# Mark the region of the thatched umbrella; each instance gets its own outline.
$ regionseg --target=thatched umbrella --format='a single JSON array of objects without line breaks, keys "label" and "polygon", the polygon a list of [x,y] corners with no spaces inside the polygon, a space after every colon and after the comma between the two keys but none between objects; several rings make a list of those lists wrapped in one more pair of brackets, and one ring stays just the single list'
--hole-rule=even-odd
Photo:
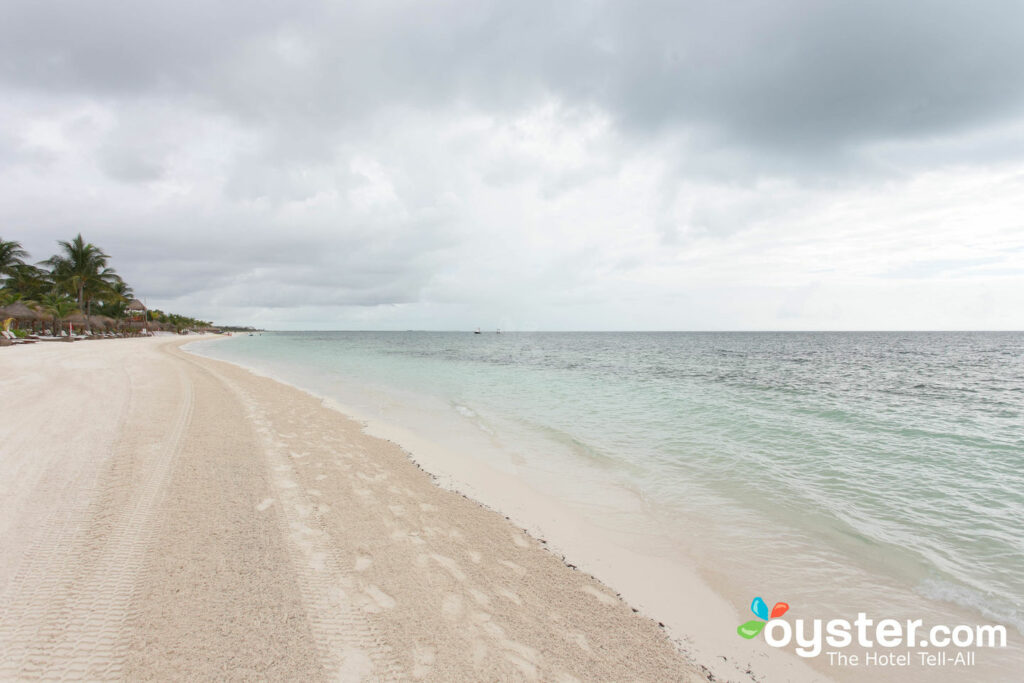
[{"label": "thatched umbrella", "polygon": [[0,323],[8,318],[14,318],[17,322],[22,323],[28,322],[34,324],[36,321],[49,319],[45,314],[29,307],[24,303],[20,301],[16,301],[6,307],[0,307]]},{"label": "thatched umbrella", "polygon": [[24,303],[20,301],[16,301],[8,305],[0,308],[0,314],[4,319],[9,318],[14,318],[20,321],[33,321],[39,318],[41,314],[37,311],[29,307]]},{"label": "thatched umbrella", "polygon": [[62,319],[61,323],[70,323],[75,326],[82,327],[87,326],[89,318],[79,310]]},{"label": "thatched umbrella", "polygon": [[104,315],[93,315],[89,317],[91,325],[102,328],[112,328],[116,325],[116,321],[112,318]]}]

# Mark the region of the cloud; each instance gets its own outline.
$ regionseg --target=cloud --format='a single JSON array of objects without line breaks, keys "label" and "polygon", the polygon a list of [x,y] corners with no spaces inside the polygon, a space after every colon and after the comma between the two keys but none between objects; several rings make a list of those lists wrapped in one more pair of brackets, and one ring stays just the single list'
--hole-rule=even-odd
[{"label": "cloud", "polygon": [[487,315],[515,324],[560,327],[875,327],[902,319],[881,311],[889,303],[929,311],[931,327],[970,326],[972,307],[929,308],[895,290],[947,292],[955,281],[967,298],[1021,283],[1015,264],[1024,154],[1024,8],[1015,3],[615,2],[236,2],[206,0],[147,6],[128,2],[8,2],[0,12],[0,167],[2,234],[20,239],[40,258],[78,230],[115,255],[115,264],[149,300],[210,317],[299,326],[471,326]]},{"label": "cloud", "polygon": [[202,98],[252,122],[291,119],[328,123],[387,106],[431,106],[459,99],[485,109],[503,111],[529,105],[547,94],[568,102],[597,104],[632,130],[683,125],[747,144],[776,149],[834,148],[871,139],[936,134],[1019,113],[1024,93],[1023,7],[1007,2],[827,3],[805,0],[766,3],[620,2],[538,3],[463,2],[243,3],[219,1],[144,7],[127,2],[72,3],[7,2],[2,32],[4,82],[24,88],[115,96],[159,93]]}]

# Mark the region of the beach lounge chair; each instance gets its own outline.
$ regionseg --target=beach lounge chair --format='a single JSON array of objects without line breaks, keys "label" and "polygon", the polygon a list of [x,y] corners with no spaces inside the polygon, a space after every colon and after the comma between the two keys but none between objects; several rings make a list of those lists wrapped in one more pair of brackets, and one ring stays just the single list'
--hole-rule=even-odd
[{"label": "beach lounge chair", "polygon": [[4,330],[0,332],[3,337],[13,344],[31,344],[36,342],[36,339],[24,339],[20,338],[12,332]]}]

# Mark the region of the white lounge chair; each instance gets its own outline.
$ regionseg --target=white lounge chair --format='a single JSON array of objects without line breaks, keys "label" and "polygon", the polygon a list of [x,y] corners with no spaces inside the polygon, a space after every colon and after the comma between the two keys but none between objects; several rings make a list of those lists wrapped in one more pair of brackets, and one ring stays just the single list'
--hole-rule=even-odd
[{"label": "white lounge chair", "polygon": [[31,344],[36,342],[38,340],[32,339],[28,339],[20,338],[11,331],[4,330],[0,330],[0,335],[1,335],[12,343],[15,344]]}]

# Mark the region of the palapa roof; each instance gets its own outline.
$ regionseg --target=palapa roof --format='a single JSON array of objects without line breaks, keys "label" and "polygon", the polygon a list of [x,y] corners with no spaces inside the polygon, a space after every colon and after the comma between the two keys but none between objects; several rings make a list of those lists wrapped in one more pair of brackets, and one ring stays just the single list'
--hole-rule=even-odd
[{"label": "palapa roof", "polygon": [[46,314],[29,307],[21,301],[17,301],[4,307],[0,307],[0,319],[13,318],[20,320],[28,320],[47,319]]},{"label": "palapa roof", "polygon": [[132,311],[145,311],[147,310],[145,306],[141,301],[137,299],[133,299],[127,306],[127,310]]}]

